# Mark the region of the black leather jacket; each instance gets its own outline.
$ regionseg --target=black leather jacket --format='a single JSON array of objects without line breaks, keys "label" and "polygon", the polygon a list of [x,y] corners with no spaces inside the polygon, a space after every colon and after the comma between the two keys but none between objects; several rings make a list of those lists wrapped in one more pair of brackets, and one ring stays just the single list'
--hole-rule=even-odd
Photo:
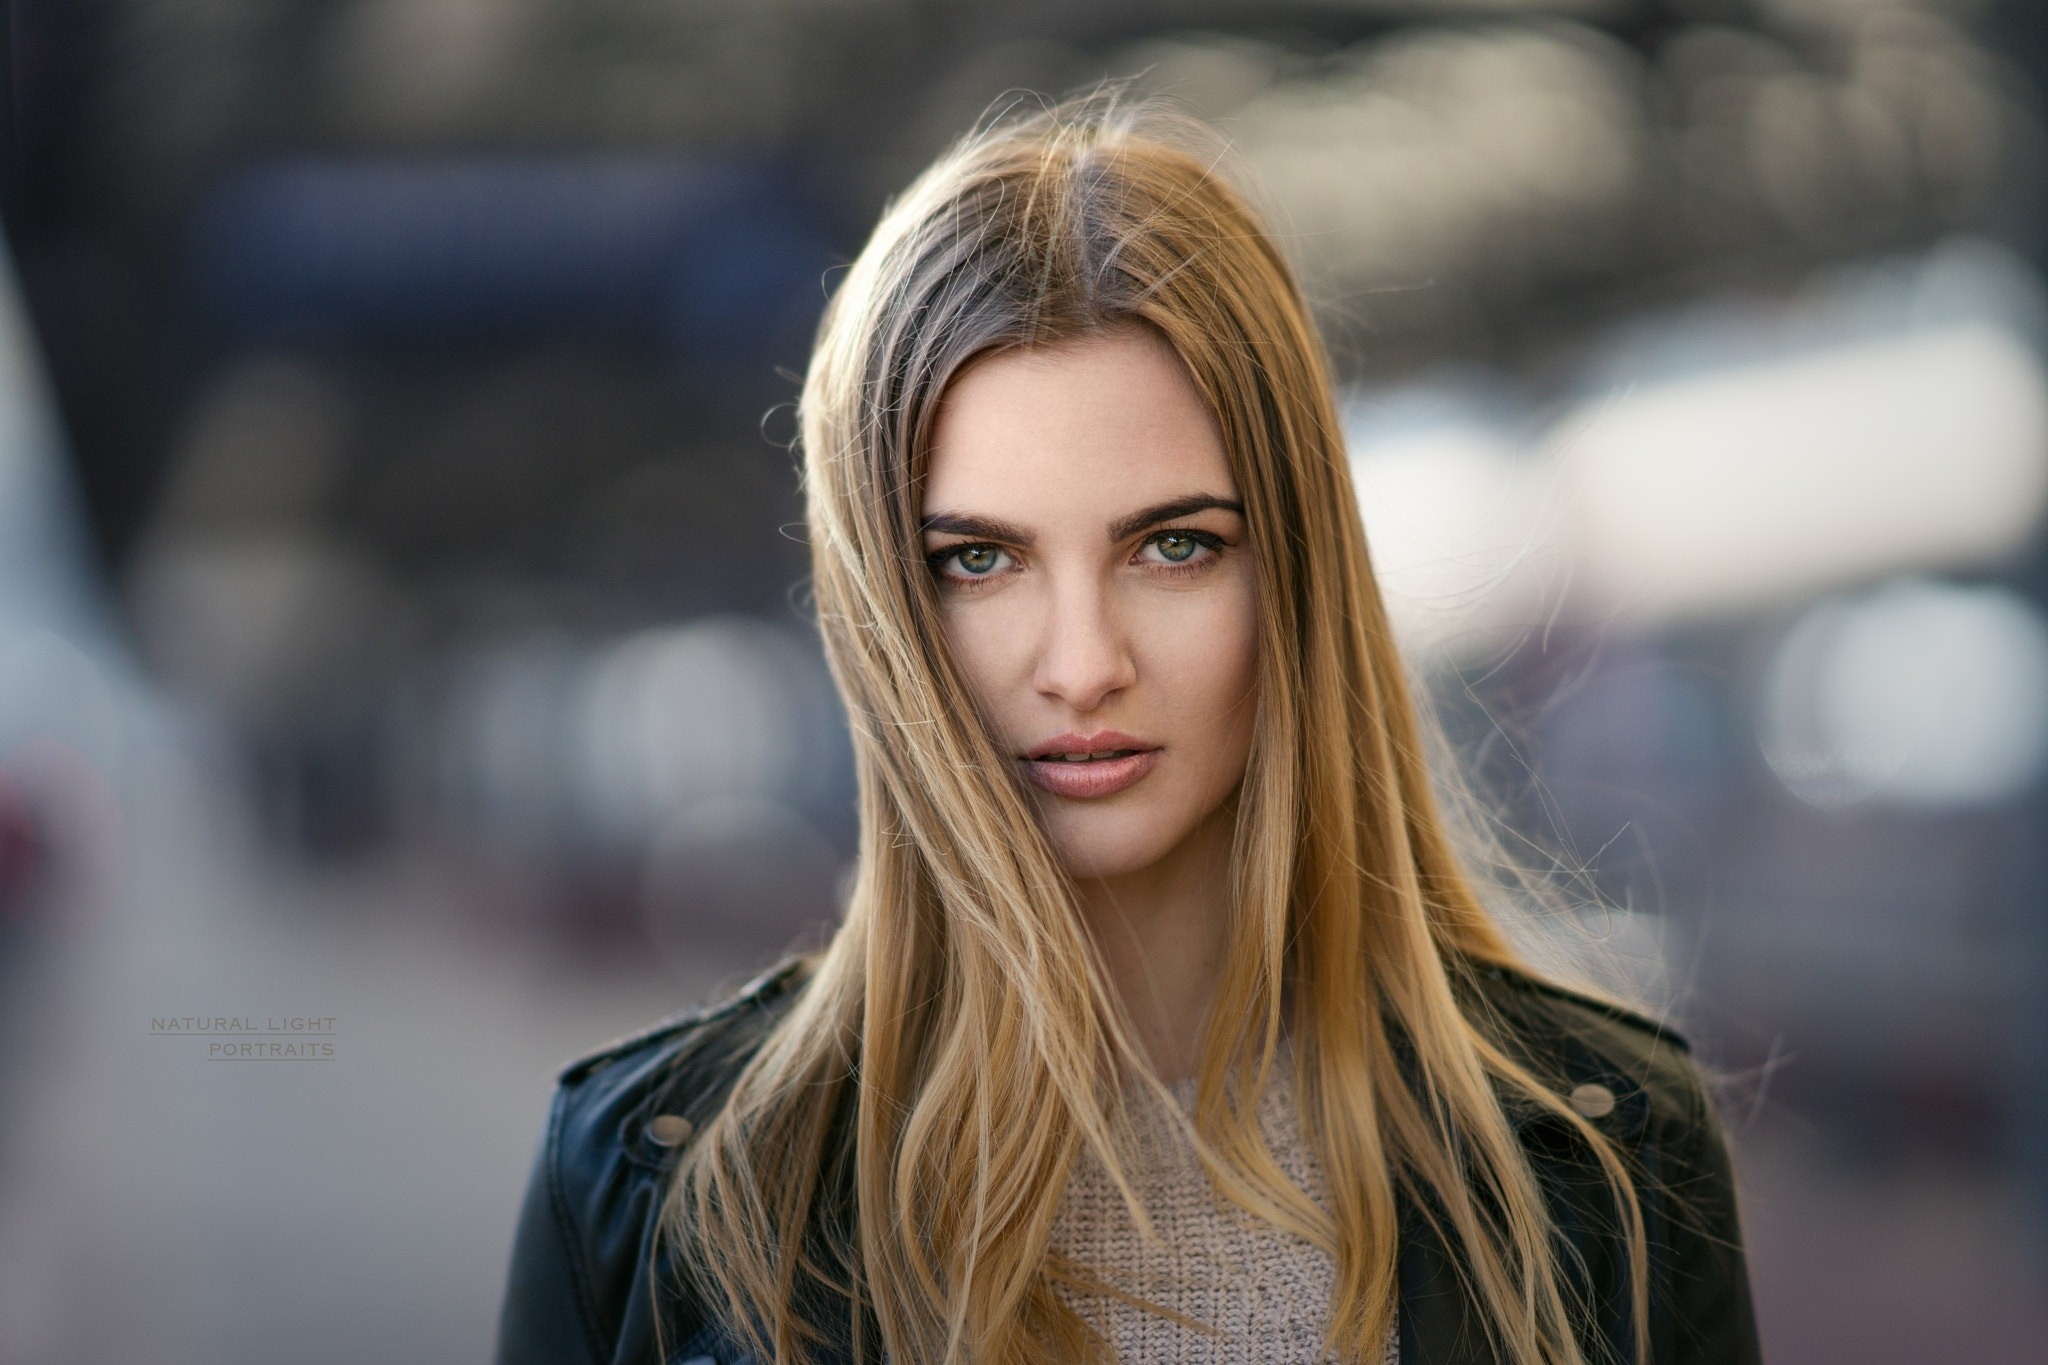
[{"label": "black leather jacket", "polygon": [[[678,1153],[676,1116],[701,1127],[802,980],[803,964],[792,959],[721,1004],[673,1016],[563,1068],[519,1216],[495,1359],[501,1365],[737,1365],[746,1359],[704,1306],[676,1293],[669,1254],[652,1263],[657,1212]],[[1478,975],[1478,987],[1520,1052],[1605,1131],[1621,1139],[1638,1164],[1651,1272],[1650,1339],[1654,1365],[1747,1365],[1760,1359],[1730,1171],[1720,1129],[1682,1039],[1646,1019],[1497,968]],[[1636,1362],[1629,1319],[1628,1266],[1603,1186],[1581,1142],[1555,1117],[1536,1112],[1513,1116],[1562,1234],[1577,1252],[1586,1312],[1579,1330],[1590,1361]],[[1496,1360],[1458,1279],[1451,1252],[1409,1207],[1399,1256],[1401,1356],[1404,1365],[1475,1365]],[[657,1357],[650,1270],[659,1268],[665,1356]]]}]

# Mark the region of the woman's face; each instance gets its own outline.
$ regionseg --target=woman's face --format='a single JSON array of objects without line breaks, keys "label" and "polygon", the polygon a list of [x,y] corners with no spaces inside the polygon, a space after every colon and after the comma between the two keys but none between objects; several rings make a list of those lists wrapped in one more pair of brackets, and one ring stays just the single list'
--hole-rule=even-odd
[{"label": "woman's face", "polygon": [[973,363],[948,386],[937,415],[922,508],[924,541],[954,658],[1035,797],[1055,850],[1076,879],[1116,878],[1144,871],[1202,839],[1228,838],[1230,801],[1245,771],[1255,713],[1257,602],[1246,524],[1216,423],[1175,351],[1152,331],[1134,328],[1069,344],[998,352]]}]

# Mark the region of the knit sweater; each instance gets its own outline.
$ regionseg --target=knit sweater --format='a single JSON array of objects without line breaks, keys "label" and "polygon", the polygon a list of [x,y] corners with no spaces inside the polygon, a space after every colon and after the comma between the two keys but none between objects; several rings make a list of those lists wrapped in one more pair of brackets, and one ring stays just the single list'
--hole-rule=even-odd
[{"label": "knit sweater", "polygon": [[[1166,1114],[1143,1102],[1134,1104],[1134,1156],[1127,1171],[1161,1239],[1156,1244],[1142,1236],[1102,1164],[1084,1149],[1061,1203],[1052,1238],[1052,1247],[1114,1287],[1216,1329],[1212,1335],[1104,1295],[1067,1294],[1068,1302],[1113,1346],[1124,1365],[1172,1362],[1194,1365],[1320,1365],[1335,1270],[1333,1257],[1305,1239],[1253,1218],[1216,1192],[1189,1144]],[[1261,1128],[1285,1175],[1327,1208],[1327,1187],[1313,1149],[1304,1139],[1292,1084],[1280,1078],[1263,1091],[1257,1112]],[[1380,1365],[1398,1365],[1398,1322],[1391,1322]],[[1192,1112],[1195,1086],[1191,1079],[1170,1087],[1184,1112]]]}]

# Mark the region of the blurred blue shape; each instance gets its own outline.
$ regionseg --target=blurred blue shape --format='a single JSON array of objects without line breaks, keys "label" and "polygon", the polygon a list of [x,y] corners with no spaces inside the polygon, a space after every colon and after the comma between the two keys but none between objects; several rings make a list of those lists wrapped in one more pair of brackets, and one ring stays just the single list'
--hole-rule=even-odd
[{"label": "blurred blue shape", "polygon": [[7,1032],[13,971],[30,959],[22,945],[41,922],[90,902],[117,883],[126,854],[121,829],[125,751],[137,728],[138,703],[130,659],[112,629],[75,489],[65,466],[64,440],[11,260],[0,250],[0,1041]]},{"label": "blurred blue shape", "polygon": [[31,631],[48,630],[71,636],[97,635],[105,622],[103,607],[93,575],[81,507],[64,466],[63,442],[43,375],[41,361],[10,261],[0,252],[0,643]]},{"label": "blurred blue shape", "polygon": [[474,341],[556,330],[590,330],[650,337],[706,359],[770,355],[804,332],[823,300],[818,280],[831,259],[827,235],[792,178],[770,167],[631,156],[509,156],[459,159],[296,159],[254,166],[216,186],[195,212],[188,243],[189,284],[200,314],[241,339]]}]

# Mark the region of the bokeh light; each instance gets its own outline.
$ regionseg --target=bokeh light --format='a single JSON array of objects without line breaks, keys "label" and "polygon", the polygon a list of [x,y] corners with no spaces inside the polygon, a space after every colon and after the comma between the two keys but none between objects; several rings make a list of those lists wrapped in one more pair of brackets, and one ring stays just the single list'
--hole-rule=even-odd
[{"label": "bokeh light", "polygon": [[1795,794],[1822,806],[1869,801],[1938,808],[2007,801],[2037,782],[2048,759],[2048,619],[2028,600],[2000,586],[1964,587],[1906,578],[1851,598],[1825,600],[1803,614],[1774,651],[1766,679],[1760,730],[1769,765]]}]

